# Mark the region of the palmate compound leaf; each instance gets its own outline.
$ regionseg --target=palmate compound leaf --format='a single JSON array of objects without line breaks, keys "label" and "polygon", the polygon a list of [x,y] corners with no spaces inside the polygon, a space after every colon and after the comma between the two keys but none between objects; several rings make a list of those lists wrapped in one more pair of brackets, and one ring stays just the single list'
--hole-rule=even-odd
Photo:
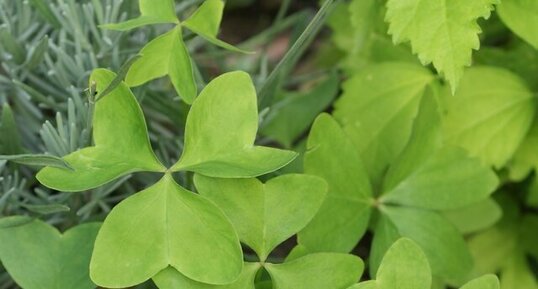
[{"label": "palmate compound leaf", "polygon": [[132,64],[126,76],[125,82],[131,87],[135,87],[143,84],[151,80],[168,75],[179,96],[187,103],[191,104],[194,100],[197,94],[197,88],[190,56],[182,37],[182,31],[181,26],[176,26],[175,28],[154,39],[144,46],[140,52],[141,57]]},{"label": "palmate compound leaf", "polygon": [[434,82],[434,76],[426,69],[415,64],[403,63],[385,63],[371,66],[343,83],[343,94],[335,104],[334,118],[340,123],[358,149],[371,180],[375,187],[380,184],[383,175],[392,161],[398,156],[403,149],[411,133],[413,121],[418,110],[420,99],[429,83]]},{"label": "palmate compound leaf", "polygon": [[101,25],[101,27],[107,29],[123,31],[130,30],[137,27],[148,25],[157,24],[174,23],[178,24],[179,21],[175,13],[175,4],[174,0],[139,0],[139,8],[141,15],[137,18],[128,20],[124,22]]},{"label": "palmate compound leaf", "polygon": [[487,164],[499,169],[505,166],[512,157],[526,135],[532,123],[536,105],[534,96],[521,78],[507,70],[498,68],[482,66],[470,68],[463,77],[458,91],[453,95],[445,89],[440,98],[443,109],[443,131],[448,143],[463,147],[472,155],[478,157]]},{"label": "palmate compound leaf", "polygon": [[[121,83],[108,95],[96,103],[93,119],[93,134],[95,146],[83,148],[63,158],[71,166],[72,170],[50,167],[46,167],[39,172],[36,177],[45,186],[62,191],[82,191],[100,186],[123,175],[139,171],[146,171],[163,172],[167,169],[158,161],[151,147],[142,110],[127,85]],[[115,77],[114,73],[104,69],[96,69],[90,77],[90,84],[95,83],[98,92],[104,90]]]},{"label": "palmate compound leaf", "polygon": [[331,116],[327,114],[321,114],[314,123],[308,139],[307,150],[304,160],[305,173],[324,178],[328,184],[328,194],[318,213],[305,229],[298,234],[299,243],[304,246],[310,251],[322,251],[348,252],[354,247],[366,231],[373,202],[372,191],[367,174],[362,165],[361,160],[354,147],[347,137],[345,133]]},{"label": "palmate compound leaf", "polygon": [[[381,258],[392,243],[401,236],[410,238],[422,246],[431,264],[434,275],[445,279],[460,280],[465,277],[471,265],[471,259],[463,238],[455,227],[438,212],[431,210],[442,210],[462,208],[488,198],[498,183],[496,176],[490,169],[479,162],[468,157],[461,150],[444,147],[440,141],[440,119],[434,95],[435,89],[429,89],[420,102],[419,112],[414,123],[413,133],[403,151],[390,168],[381,188],[381,197],[376,201],[372,199],[370,186],[365,173],[357,164],[361,164],[360,159],[353,151],[353,147],[334,121],[332,125],[321,129],[321,116],[314,125],[309,138],[310,150],[305,156],[305,171],[310,174],[321,176],[329,183],[328,201],[332,195],[344,194],[341,203],[331,203],[326,201],[313,221],[299,234],[299,243],[310,251],[339,251],[351,250],[364,232],[371,210],[375,207],[381,209],[380,223],[375,230],[371,259],[372,276],[375,274]],[[350,224],[350,220],[362,226],[346,231],[359,232],[352,235],[348,234],[335,234],[335,228],[339,229]],[[355,215],[347,216],[349,210]],[[467,174],[460,174],[461,169]],[[462,167],[454,166],[461,163]]]},{"label": "palmate compound leaf", "polygon": [[[92,289],[97,286],[90,280],[88,267],[95,238],[100,227],[100,223],[90,223],[77,226],[62,234],[55,228],[39,220],[27,220],[23,217],[10,217],[0,220],[0,260],[11,276],[23,289]],[[3,223],[13,223],[15,226],[2,226]],[[20,218],[23,222],[16,224]]]},{"label": "palmate compound leaf", "polygon": [[274,289],[287,289],[291,288],[298,289],[345,289],[358,281],[363,272],[364,264],[360,258],[353,255],[334,253],[315,253],[281,264],[266,264],[265,266],[271,277]]},{"label": "palmate compound leaf", "polygon": [[273,178],[264,184],[256,179],[222,179],[210,178],[199,175],[194,176],[196,187],[202,196],[206,197],[222,209],[231,221],[239,235],[240,240],[254,250],[258,255],[261,261],[265,261],[270,252],[277,246],[306,226],[317,212],[325,198],[328,184],[322,179],[314,176],[295,174],[290,174]]},{"label": "palmate compound leaf", "polygon": [[498,13],[503,22],[516,34],[537,49],[538,49],[538,2],[530,0],[503,0],[498,7]]},{"label": "palmate compound leaf", "polygon": [[228,284],[236,280],[242,271],[242,254],[238,238],[232,226],[222,211],[206,198],[188,191],[176,184],[170,175],[166,174],[158,183],[128,198],[115,207],[108,216],[97,237],[90,267],[92,280],[101,286],[113,288],[124,288],[144,282],[163,270],[171,266],[189,278],[200,282],[212,284]]},{"label": "palmate compound leaf", "polygon": [[499,3],[499,0],[476,0],[472,1],[462,0],[430,0],[426,1],[416,0],[388,0],[386,19],[390,23],[388,33],[392,35],[395,43],[410,41],[414,53],[418,54],[419,59],[425,64],[432,63],[439,73],[443,75],[449,82],[454,93],[465,68],[471,64],[472,53],[473,49],[478,49],[480,45],[478,35],[480,28],[476,22],[480,18],[488,18],[494,5]]},{"label": "palmate compound leaf", "polygon": [[294,152],[254,145],[258,124],[258,114],[255,88],[250,77],[247,73],[237,71],[224,74],[214,79],[207,85],[194,102],[187,118],[184,149],[181,157],[171,170],[176,171],[185,170],[212,177],[231,178],[241,178],[258,176],[275,170],[284,166],[290,162],[298,155]]}]

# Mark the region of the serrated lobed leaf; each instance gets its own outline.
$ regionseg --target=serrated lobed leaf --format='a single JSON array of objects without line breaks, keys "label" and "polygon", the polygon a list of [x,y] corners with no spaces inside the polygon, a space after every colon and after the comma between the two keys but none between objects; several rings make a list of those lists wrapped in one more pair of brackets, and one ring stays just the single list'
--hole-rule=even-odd
[{"label": "serrated lobed leaf", "polygon": [[455,91],[463,74],[464,67],[471,64],[472,51],[478,49],[480,45],[478,35],[481,31],[477,23],[478,18],[488,18],[494,5],[499,3],[499,0],[430,0],[426,1],[418,0],[388,0],[386,19],[390,24],[388,33],[392,35],[395,43],[410,41],[413,50],[418,56],[423,64],[433,63],[438,72],[444,76],[450,84],[453,92]]}]

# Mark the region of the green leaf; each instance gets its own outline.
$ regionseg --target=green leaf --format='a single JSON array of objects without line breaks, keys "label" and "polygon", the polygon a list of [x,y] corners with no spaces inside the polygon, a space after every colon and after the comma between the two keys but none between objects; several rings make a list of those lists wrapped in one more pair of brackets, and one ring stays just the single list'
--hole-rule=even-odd
[{"label": "green leaf", "polygon": [[486,163],[497,168],[503,168],[513,155],[523,140],[532,122],[535,111],[535,102],[533,94],[526,86],[523,80],[516,75],[506,70],[492,67],[475,67],[468,70],[462,80],[460,87],[454,96],[447,93],[441,95],[441,101],[444,112],[444,134],[448,143],[458,145],[468,150],[471,154],[480,158]]},{"label": "green leaf", "polygon": [[2,136],[0,139],[0,155],[4,154],[7,155],[14,155],[23,152],[20,137],[17,126],[11,107],[5,102],[2,106],[2,113],[0,121],[0,135]]},{"label": "green leaf", "polygon": [[384,257],[376,275],[377,289],[430,289],[432,281],[431,270],[427,259],[420,247],[416,243],[411,240],[406,238],[402,238],[397,241],[389,248]]},{"label": "green leaf", "polygon": [[517,181],[521,181],[530,174],[533,169],[536,170],[538,167],[538,154],[535,153],[535,149],[538,145],[538,114],[535,114],[535,117],[527,135],[522,142],[516,151],[511,162],[508,164],[509,172],[510,179]]},{"label": "green leaf", "polygon": [[377,222],[374,227],[372,245],[371,244],[369,263],[369,270],[370,276],[375,277],[378,269],[381,264],[383,258],[385,254],[388,250],[397,240],[401,238],[401,235],[396,227],[390,219],[386,216],[382,214],[377,214],[378,217]]},{"label": "green leaf", "polygon": [[526,0],[502,0],[497,9],[498,13],[503,22],[517,35],[533,46],[534,48],[538,49],[538,2]]},{"label": "green leaf", "polygon": [[318,114],[328,107],[335,97],[338,91],[338,78],[336,73],[331,73],[329,77],[309,92],[288,92],[284,94],[282,101],[273,105],[263,125],[260,129],[260,133],[278,141],[287,147],[291,147],[294,142],[298,138],[307,130]]},{"label": "green leaf", "polygon": [[386,19],[390,24],[388,33],[392,35],[395,43],[410,41],[414,53],[416,53],[423,64],[433,63],[437,71],[447,79],[454,93],[466,66],[471,65],[472,49],[478,50],[480,45],[478,34],[482,31],[476,22],[480,17],[488,19],[494,4],[499,4],[500,0],[477,0],[473,1],[439,0],[422,1],[418,0],[388,0]]},{"label": "green leaf", "polygon": [[367,281],[356,284],[348,288],[349,289],[379,289],[379,288],[376,281],[374,280],[369,280],[371,281]]},{"label": "green leaf", "polygon": [[512,252],[512,254],[508,259],[502,271],[500,286],[504,289],[518,288],[533,289],[538,289],[538,281],[534,272],[529,266],[527,259],[523,252]]},{"label": "green leaf", "polygon": [[205,196],[223,210],[231,221],[239,235],[240,240],[254,250],[258,255],[261,261],[264,261],[274,248],[306,226],[318,211],[325,197],[327,185],[323,179],[313,176],[294,174],[275,177],[264,184],[256,179],[216,179],[195,175],[195,181],[196,187],[201,195]]},{"label": "green leaf", "polygon": [[149,42],[140,52],[141,58],[134,62],[128,71],[125,82],[132,87],[141,85],[151,80],[168,75],[178,94],[183,100],[189,104],[193,102],[197,94],[197,88],[190,56],[184,42],[183,43],[181,27],[177,27]]},{"label": "green leaf", "polygon": [[228,50],[243,53],[250,53],[220,40],[216,37],[218,33],[219,28],[222,18],[224,6],[224,1],[220,0],[205,0],[199,8],[187,19],[180,24],[185,27],[214,45],[221,47]]},{"label": "green leaf", "polygon": [[[384,195],[379,199],[383,203],[398,204],[408,206],[440,210],[461,208],[485,199],[494,191],[498,184],[497,178],[494,172],[477,160],[468,157],[465,151],[458,148],[441,146],[441,122],[436,102],[433,95],[428,93],[423,97],[418,115],[415,121],[411,138],[401,154],[389,170],[383,184]],[[454,189],[454,185],[459,186]]]},{"label": "green leaf", "polygon": [[493,199],[490,198],[462,208],[443,212],[443,215],[455,225],[462,234],[466,234],[489,228],[498,221],[499,221],[502,215],[502,211],[500,207]]},{"label": "green leaf", "polygon": [[120,288],[133,286],[148,280],[170,265],[189,278],[200,282],[214,284],[227,284],[233,282],[240,275],[243,265],[241,248],[234,229],[224,214],[211,202],[203,197],[188,191],[177,185],[171,176],[166,174],[161,181],[145,190],[128,198],[115,207],[107,217],[97,238],[90,266],[92,280],[102,287]]},{"label": "green leaf", "polygon": [[418,110],[420,99],[424,92],[427,85],[434,80],[434,76],[427,70],[417,65],[404,63],[387,63],[371,66],[343,83],[343,89],[344,93],[335,104],[334,117],[342,126],[353,142],[357,146],[374,186],[379,184],[390,163],[394,161],[403,149],[411,133],[413,120]]},{"label": "green leaf", "polygon": [[321,208],[309,225],[298,234],[298,242],[310,251],[324,251],[349,252],[357,243],[366,231],[370,215],[371,208],[373,204],[372,191],[367,174],[355,149],[339,125],[327,114],[321,114],[314,123],[308,139],[307,150],[304,161],[305,173],[325,178],[329,186],[328,194]]},{"label": "green leaf", "polygon": [[400,235],[412,239],[422,248],[428,259],[434,276],[441,277],[450,280],[461,280],[465,278],[469,272],[472,266],[472,261],[471,256],[463,238],[454,226],[444,218],[437,213],[432,211],[400,207],[382,206],[381,209],[382,213],[388,216],[397,229]]},{"label": "green leaf", "polygon": [[73,167],[62,158],[50,155],[32,154],[23,154],[19,155],[0,155],[0,160],[5,160],[13,162],[24,165],[33,166],[46,166],[51,167],[58,169],[62,171],[72,171]]},{"label": "green leaf", "polygon": [[[494,275],[486,275],[484,276],[471,281],[459,289],[500,289],[500,286],[498,278]],[[515,288],[517,287],[512,287]]]},{"label": "green leaf", "polygon": [[[81,289],[92,289],[96,287],[90,280],[88,269],[94,240],[100,227],[100,223],[90,223],[77,226],[62,234],[55,228],[39,220],[34,220],[23,225],[12,227],[1,227],[0,232],[0,259],[12,278],[23,288],[28,289],[70,289],[74,288]],[[7,219],[19,219],[22,217],[10,217]]]},{"label": "green leaf", "polygon": [[116,23],[101,25],[102,28],[114,30],[125,31],[138,27],[147,25],[173,23],[178,24],[180,23],[175,13],[175,4],[174,0],[139,0],[139,8],[142,15],[137,18],[128,20],[120,23]]},{"label": "green leaf", "polygon": [[362,274],[364,267],[362,260],[356,256],[336,253],[319,253],[315,254],[311,254],[295,260],[281,264],[266,264],[265,267],[271,276],[274,289],[287,289],[292,288],[303,289],[345,289],[357,282]]},{"label": "green leaf", "polygon": [[185,133],[185,146],[180,160],[172,167],[173,171],[187,170],[211,177],[238,178],[258,176],[278,169],[289,163],[298,155],[294,152],[254,145],[257,130],[258,118],[255,89],[249,75],[243,72],[230,72],[222,75],[214,79],[207,85],[194,102],[187,118]]},{"label": "green leaf", "polygon": [[[155,156],[152,150],[147,133],[146,125],[142,111],[134,96],[126,85],[122,83],[106,97],[96,103],[93,119],[93,133],[95,146],[81,149],[63,158],[74,170],[69,170],[47,167],[41,170],[37,175],[38,180],[45,186],[62,191],[81,191],[98,187],[124,175],[139,171],[148,171],[163,172],[165,169]],[[91,75],[90,84],[95,83],[97,92],[104,90],[115,77],[115,73],[102,69],[97,69]]]},{"label": "green leaf", "polygon": [[241,274],[236,281],[228,285],[212,285],[194,281],[186,277],[170,266],[153,277],[153,280],[159,289],[175,289],[179,288],[184,289],[255,289],[254,282],[257,273],[260,268],[260,263],[245,263]]}]

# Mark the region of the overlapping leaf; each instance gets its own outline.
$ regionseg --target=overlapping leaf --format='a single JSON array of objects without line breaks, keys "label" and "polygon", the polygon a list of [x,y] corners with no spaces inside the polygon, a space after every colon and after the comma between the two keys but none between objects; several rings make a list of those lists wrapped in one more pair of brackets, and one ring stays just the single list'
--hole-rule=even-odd
[{"label": "overlapping leaf", "polygon": [[[0,221],[0,260],[11,276],[23,289],[70,289],[74,288],[87,289],[97,288],[90,279],[88,270],[94,241],[100,226],[99,222],[80,225],[69,230],[62,234],[55,228],[39,220],[27,220],[23,217],[9,217]],[[4,222],[8,225],[3,226]]]},{"label": "overlapping leaf", "polygon": [[273,282],[273,289],[286,289],[290,288],[305,289],[325,289],[329,288],[336,289],[343,289],[347,288],[358,281],[363,272],[364,266],[363,262],[356,256],[346,254],[330,253],[317,253],[308,255],[292,261],[281,264],[267,264],[266,268],[270,275]]},{"label": "overlapping leaf", "polygon": [[156,184],[147,189],[128,198],[115,207],[108,216],[97,237],[90,267],[92,280],[101,286],[115,288],[129,287],[144,282],[169,266],[173,267],[189,278],[201,282],[213,284],[227,284],[236,280],[242,269],[242,252],[234,229],[222,211],[205,198],[188,191],[177,185],[168,173]]},{"label": "overlapping leaf", "polygon": [[185,146],[180,160],[172,167],[172,171],[186,170],[213,177],[233,178],[252,177],[264,174],[275,170],[291,162],[297,156],[294,152],[254,145],[257,131],[258,121],[256,94],[255,89],[249,75],[243,72],[230,72],[222,75],[214,79],[207,85],[193,104],[188,116],[185,131]]},{"label": "overlapping leaf", "polygon": [[447,142],[463,147],[473,155],[478,157],[488,164],[501,168],[509,161],[523,140],[533,120],[535,109],[535,101],[532,93],[526,86],[522,79],[507,70],[490,67],[474,67],[467,71],[456,94],[452,95],[448,92],[441,95],[442,106],[444,110],[444,132]]},{"label": "overlapping leaf", "polygon": [[299,242],[309,250],[322,252],[326,251],[347,252],[352,249],[365,232],[367,227],[372,203],[372,190],[365,170],[359,156],[343,131],[336,122],[328,114],[322,114],[315,121],[308,139],[307,152],[305,156],[305,172],[325,179],[329,185],[327,197],[318,213],[306,228],[300,232],[298,236]]},{"label": "overlapping leaf", "polygon": [[498,7],[498,13],[503,21],[512,31],[530,44],[535,48],[538,49],[538,2],[526,0],[503,0]]},{"label": "overlapping leaf", "polygon": [[410,135],[413,120],[416,115],[421,97],[425,90],[426,86],[434,80],[434,76],[427,70],[416,65],[405,63],[388,63],[371,66],[343,83],[344,92],[340,99],[335,103],[334,117],[342,126],[351,139],[358,148],[374,186],[379,185],[383,174],[394,159],[400,154]]},{"label": "overlapping leaf", "polygon": [[[149,141],[146,125],[142,111],[134,96],[125,84],[121,83],[108,95],[96,103],[93,119],[93,135],[95,146],[81,149],[63,158],[74,170],[49,167],[42,169],[37,175],[37,179],[44,185],[57,190],[66,191],[81,191],[97,187],[129,173],[140,171],[148,171],[163,172],[165,169],[155,156]],[[90,77],[90,83],[95,83],[98,92],[104,90],[114,78],[116,74],[103,69],[96,69]]]},{"label": "overlapping leaf", "polygon": [[306,226],[317,212],[325,197],[327,186],[324,180],[313,176],[293,174],[294,175],[284,175],[270,180],[264,184],[256,179],[217,179],[204,177],[199,175],[195,176],[195,184],[201,194],[211,200],[225,212],[238,232],[240,239],[257,253],[263,262],[274,248]]},{"label": "overlapping leaf", "polygon": [[386,19],[390,24],[388,33],[392,35],[395,43],[410,41],[414,53],[418,54],[419,59],[425,64],[433,63],[438,72],[448,80],[454,93],[465,68],[471,64],[472,49],[478,49],[480,45],[478,34],[481,30],[476,21],[480,18],[488,18],[494,5],[499,3],[499,0],[477,0],[473,1],[459,0],[432,0],[428,1],[412,0],[388,0]]},{"label": "overlapping leaf", "polygon": [[155,24],[176,23],[180,23],[175,13],[175,4],[174,0],[139,0],[139,7],[141,14],[138,18],[128,20],[124,22],[111,24],[102,25],[103,28],[122,31],[130,30],[142,26]]}]

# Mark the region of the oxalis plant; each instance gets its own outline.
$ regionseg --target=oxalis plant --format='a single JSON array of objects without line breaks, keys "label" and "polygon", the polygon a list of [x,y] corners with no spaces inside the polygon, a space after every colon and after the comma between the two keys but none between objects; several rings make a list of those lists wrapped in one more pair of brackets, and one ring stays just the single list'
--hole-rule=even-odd
[{"label": "oxalis plant", "polygon": [[[137,286],[154,286],[164,289],[538,289],[535,275],[538,238],[538,188],[533,172],[538,166],[536,152],[538,126],[535,119],[536,67],[514,62],[515,56],[530,55],[528,63],[538,59],[538,3],[520,0],[378,0],[326,1],[278,64],[260,85],[245,71],[226,72],[205,83],[187,43],[195,37],[236,55],[250,55],[249,51],[224,42],[217,37],[225,4],[222,0],[193,1],[197,9],[180,19],[174,0],[138,0],[139,17],[121,22],[101,25],[102,30],[124,31],[158,26],[164,28],[116,72],[98,67],[88,77],[86,107],[85,128],[81,143],[71,137],[71,150],[62,157],[46,154],[27,154],[18,138],[15,114],[10,105],[3,105],[0,121],[0,143],[0,174],[8,161],[18,164],[43,167],[34,177],[49,190],[74,194],[110,186],[113,191],[133,173],[148,176],[143,190],[122,196],[105,216],[90,219],[61,232],[53,219],[45,221],[32,214],[15,214],[0,219],[0,262],[21,289],[143,288]],[[140,102],[132,91],[164,77],[187,111],[180,144],[170,165],[157,156]],[[318,53],[339,54],[328,63],[332,71],[309,91],[289,92],[279,87],[325,21],[332,30],[328,48]],[[25,58],[17,41],[3,25],[0,29],[1,47],[11,55],[17,69],[39,61]],[[482,41],[502,42],[497,35],[516,37],[506,50],[482,49],[473,66],[473,50],[479,50],[481,25],[493,21]],[[51,7],[38,0],[30,1],[54,27],[60,25]],[[53,107],[54,101],[16,80],[14,84]],[[63,211],[64,207],[26,205],[30,212]],[[284,0],[278,17],[282,17],[293,1]],[[10,195],[15,188],[0,197],[0,212]],[[73,117],[76,106],[71,99],[66,110]],[[283,247],[291,249],[282,256],[273,252]],[[259,135],[268,136],[271,141],[260,141]],[[0,177],[6,185],[12,178]],[[58,140],[66,133],[59,128]]]}]

